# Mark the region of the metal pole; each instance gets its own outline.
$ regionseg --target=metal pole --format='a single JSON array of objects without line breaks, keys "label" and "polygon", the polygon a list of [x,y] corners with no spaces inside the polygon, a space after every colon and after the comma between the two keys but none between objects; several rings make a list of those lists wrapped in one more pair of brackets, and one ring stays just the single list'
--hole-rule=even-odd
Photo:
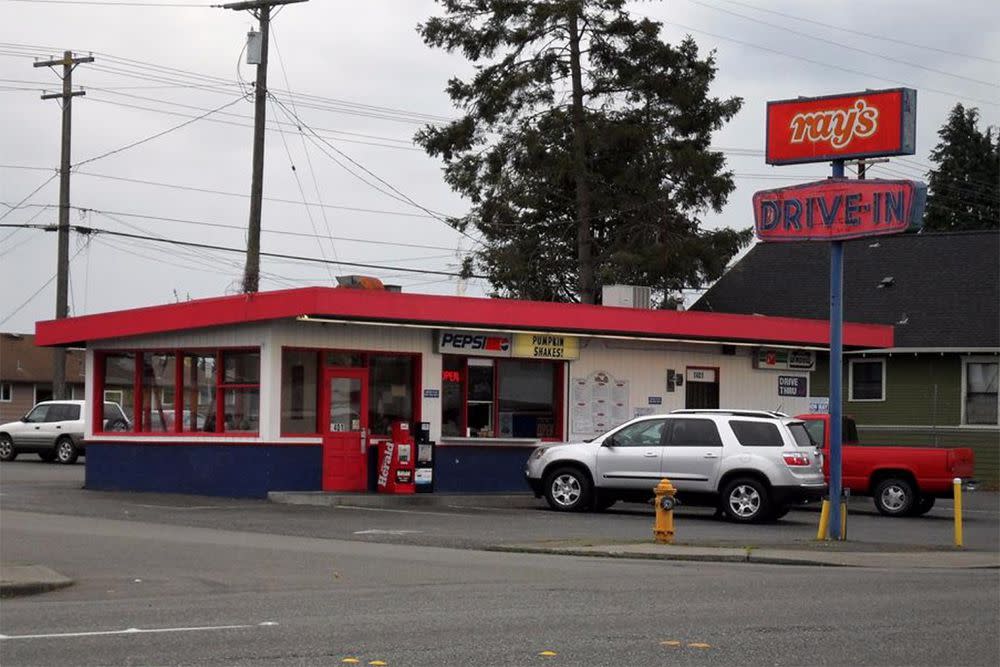
[{"label": "metal pole", "polygon": [[[837,240],[831,242],[830,301],[830,485],[830,516],[829,529],[831,539],[837,540],[841,539],[842,447],[842,358],[843,354],[842,335],[843,313],[843,241]],[[832,166],[832,177],[837,178],[844,178],[844,160],[834,160]]]}]

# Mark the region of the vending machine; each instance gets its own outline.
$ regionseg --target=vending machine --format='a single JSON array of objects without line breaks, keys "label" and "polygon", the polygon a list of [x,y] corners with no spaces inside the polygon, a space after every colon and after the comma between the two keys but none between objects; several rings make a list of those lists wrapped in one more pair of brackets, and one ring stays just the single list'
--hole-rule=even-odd
[{"label": "vending machine", "polygon": [[426,422],[421,422],[416,439],[416,448],[415,485],[417,493],[428,493],[433,492],[434,484],[433,475],[434,469],[435,443],[430,440],[430,424]]},{"label": "vending machine", "polygon": [[414,441],[409,429],[408,423],[404,421],[395,421],[392,426],[392,435],[389,441],[379,443],[377,489],[379,493],[394,494],[415,494],[414,473]]}]

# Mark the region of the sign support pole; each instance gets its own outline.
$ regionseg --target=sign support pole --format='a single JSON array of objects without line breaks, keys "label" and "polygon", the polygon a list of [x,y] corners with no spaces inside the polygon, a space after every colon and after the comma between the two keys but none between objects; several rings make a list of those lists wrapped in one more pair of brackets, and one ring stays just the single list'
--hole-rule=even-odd
[{"label": "sign support pole", "polygon": [[[831,264],[830,281],[830,459],[829,467],[830,473],[829,493],[830,497],[830,538],[836,540],[842,539],[841,532],[842,452],[842,358],[843,354],[842,335],[843,313],[843,257],[844,249],[842,240],[833,240],[830,247]],[[845,160],[834,160],[832,164],[832,177],[843,178],[845,173]]]}]

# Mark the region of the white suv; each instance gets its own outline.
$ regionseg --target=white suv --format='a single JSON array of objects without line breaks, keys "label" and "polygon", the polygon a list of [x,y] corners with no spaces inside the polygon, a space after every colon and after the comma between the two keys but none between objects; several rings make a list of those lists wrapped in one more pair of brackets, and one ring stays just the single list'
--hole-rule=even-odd
[{"label": "white suv", "polygon": [[715,506],[732,521],[749,523],[781,518],[795,504],[821,499],[827,490],[822,470],[822,455],[812,442],[802,422],[777,412],[726,410],[678,410],[668,414],[639,417],[588,442],[540,446],[529,458],[525,470],[527,481],[538,498],[544,495],[552,509],[567,511],[608,508],[618,500],[642,501],[649,498],[660,479],[667,478],[678,490],[678,498],[686,504]]},{"label": "white suv", "polygon": [[[73,464],[80,454],[85,453],[84,439],[86,402],[81,400],[58,400],[38,403],[30,412],[18,421],[0,425],[0,461],[12,461],[21,453],[37,453],[44,462],[56,461],[66,464]],[[118,404],[107,402],[104,406],[104,431],[123,431],[130,429],[130,422]]]}]

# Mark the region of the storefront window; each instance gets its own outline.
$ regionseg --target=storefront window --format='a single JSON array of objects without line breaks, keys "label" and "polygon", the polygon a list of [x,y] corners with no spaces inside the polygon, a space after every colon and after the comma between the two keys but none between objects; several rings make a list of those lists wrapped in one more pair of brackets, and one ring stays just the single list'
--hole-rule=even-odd
[{"label": "storefront window", "polygon": [[174,430],[175,416],[175,356],[171,353],[144,353],[143,357],[142,396],[142,420],[141,424],[143,432],[170,432]]},{"label": "storefront window", "polygon": [[365,367],[364,354],[355,352],[332,351],[326,353],[325,365],[332,367]]},{"label": "storefront window", "polygon": [[464,406],[463,393],[464,379],[466,367],[464,358],[455,356],[445,356],[443,360],[442,381],[442,436],[447,437],[457,437],[465,435],[464,424]]},{"label": "storefront window", "polygon": [[469,359],[467,373],[467,428],[469,437],[494,437],[493,423],[494,369],[492,360],[474,359]]},{"label": "storefront window", "polygon": [[511,359],[487,359],[444,354],[442,361],[442,437],[561,438],[561,392],[562,364],[548,361]]},{"label": "storefront window", "polygon": [[[259,431],[259,400],[260,356],[257,351],[207,352],[116,352],[99,355],[103,368],[103,384],[96,389],[96,396],[102,396],[105,402],[120,405],[130,423],[106,425],[106,430],[132,430],[148,433],[210,433],[231,432],[254,433]],[[132,416],[136,395],[140,398],[138,420]],[[141,370],[136,387],[137,365]]]},{"label": "storefront window", "polygon": [[369,426],[371,433],[378,435],[390,435],[392,423],[399,420],[405,421],[412,425],[413,415],[413,359],[409,356],[370,355],[368,360],[369,374]]},{"label": "storefront window", "polygon": [[216,421],[216,389],[217,381],[216,358],[215,354],[190,354],[183,357],[183,413],[182,429],[186,432],[201,431],[214,432]]},{"label": "storefront window", "polygon": [[281,418],[281,434],[314,434],[319,432],[317,418],[318,361],[319,354],[312,350],[293,350],[285,349],[282,353]]},{"label": "storefront window", "polygon": [[556,420],[555,391],[555,365],[546,362],[524,361],[504,361],[498,362],[499,390],[499,436],[504,437],[526,438],[531,437],[547,438],[554,436],[554,427]]},{"label": "storefront window", "polygon": [[[122,354],[109,354],[105,356],[103,362],[104,366],[103,373],[104,380],[103,393],[104,402],[119,404],[130,423],[120,430],[133,430],[135,422],[134,410],[135,386],[135,354],[130,353]],[[117,429],[121,425],[116,425]]]},{"label": "storefront window", "polygon": [[231,352],[223,354],[223,383],[219,388],[223,396],[224,415],[223,432],[255,432],[259,430],[259,398],[260,356],[258,352]]}]

